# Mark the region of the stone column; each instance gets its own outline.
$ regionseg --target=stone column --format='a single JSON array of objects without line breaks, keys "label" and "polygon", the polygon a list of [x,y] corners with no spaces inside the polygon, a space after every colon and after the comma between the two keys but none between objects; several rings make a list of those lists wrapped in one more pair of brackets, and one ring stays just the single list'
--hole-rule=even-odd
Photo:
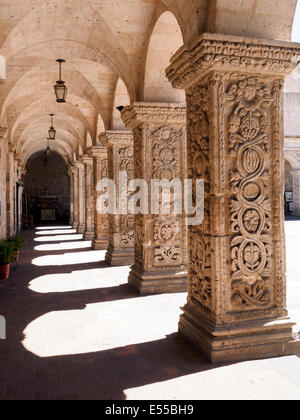
[{"label": "stone column", "polygon": [[78,185],[78,170],[76,166],[76,164],[73,165],[75,166],[71,166],[70,171],[71,175],[72,173],[71,180],[71,186],[73,186],[72,190],[73,188],[73,220],[72,228],[77,230],[79,223],[79,211],[78,213],[79,205],[79,201],[78,190],[79,192]]},{"label": "stone column", "polygon": [[0,239],[5,239],[7,236],[7,225],[6,218],[7,214],[5,210],[6,208],[6,164],[7,166],[6,157],[8,151],[7,136],[7,128],[0,127],[0,198],[2,211],[0,215]]},{"label": "stone column", "polygon": [[93,158],[88,156],[83,156],[82,161],[84,165],[85,177],[84,176],[85,182],[85,223],[84,240],[88,241],[94,239],[94,186],[93,163]]},{"label": "stone column", "polygon": [[109,224],[108,215],[98,213],[97,208],[97,202],[100,194],[97,190],[97,185],[99,181],[103,179],[108,178],[108,151],[106,147],[96,146],[91,148],[89,152],[89,156],[93,157],[94,163],[94,205],[94,238],[92,244],[93,249],[98,250],[105,250],[108,248],[109,240]]},{"label": "stone column", "polygon": [[74,217],[74,172],[72,167],[70,167],[68,173],[69,173],[70,185],[70,218],[69,223],[73,228],[75,220]]},{"label": "stone column", "polygon": [[15,187],[15,171],[14,156],[14,152],[13,145],[9,143],[8,146],[7,158],[6,173],[6,213],[7,213],[6,217],[7,223],[7,236],[11,236],[15,234],[15,193],[14,195]]},{"label": "stone column", "polygon": [[203,34],[190,50],[181,49],[173,58],[167,74],[174,87],[186,89],[187,98],[188,156],[189,178],[205,180],[205,211],[204,224],[189,228],[189,256],[188,301],[180,320],[180,332],[195,344],[213,362],[223,362],[273,357],[293,353],[294,337],[286,306],[286,269],[284,225],[284,170],[283,99],[284,77],[294,69],[300,49],[298,44],[247,39],[211,34]]},{"label": "stone column", "polygon": [[109,214],[109,245],[106,260],[109,265],[114,266],[124,266],[133,264],[134,260],[134,216],[130,214],[121,214],[119,198],[119,175],[120,171],[127,172],[128,182],[134,178],[133,142],[133,133],[126,131],[108,131],[100,135],[99,139],[102,145],[108,148],[108,178],[114,181],[117,188],[116,207],[116,214]]},{"label": "stone column", "polygon": [[77,179],[78,193],[78,223],[77,232],[80,234],[84,234],[85,230],[85,175],[84,164],[80,162],[76,162],[78,181]]},{"label": "stone column", "polygon": [[[148,188],[148,193],[146,198],[148,207],[148,214],[139,214],[135,216],[135,261],[128,280],[142,295],[172,292],[182,292],[187,290],[187,230],[182,201],[179,212],[173,205],[165,215],[160,197],[153,197],[151,193],[152,179],[159,182],[164,181],[168,183],[171,191],[178,179],[181,184],[180,200],[183,196],[183,188],[186,177],[186,105],[173,104],[135,103],[123,109],[122,116],[123,120],[127,127],[134,130],[134,145],[135,179],[141,179],[147,182]],[[152,213],[153,198],[159,198],[160,209]]]}]

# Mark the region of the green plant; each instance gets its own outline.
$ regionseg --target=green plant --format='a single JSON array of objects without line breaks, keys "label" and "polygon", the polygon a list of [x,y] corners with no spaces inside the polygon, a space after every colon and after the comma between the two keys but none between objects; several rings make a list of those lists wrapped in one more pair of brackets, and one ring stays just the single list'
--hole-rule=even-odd
[{"label": "green plant", "polygon": [[15,236],[9,238],[7,241],[8,242],[12,244],[13,244],[14,251],[18,251],[24,247],[27,243],[27,240],[23,237],[19,235],[15,235]]},{"label": "green plant", "polygon": [[14,244],[8,241],[1,241],[0,244],[0,265],[6,265],[11,263],[15,250],[13,245]]}]

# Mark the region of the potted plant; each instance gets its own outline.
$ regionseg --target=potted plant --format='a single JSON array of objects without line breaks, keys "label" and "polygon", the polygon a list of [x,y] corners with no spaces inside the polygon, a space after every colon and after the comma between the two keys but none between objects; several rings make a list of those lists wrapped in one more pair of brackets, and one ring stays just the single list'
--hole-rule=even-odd
[{"label": "potted plant", "polygon": [[13,257],[11,262],[15,263],[16,262],[18,261],[20,249],[21,250],[27,242],[25,238],[19,235],[16,235],[10,238],[6,241],[12,244],[14,251]]},{"label": "potted plant", "polygon": [[12,243],[8,241],[1,241],[0,244],[0,280],[3,280],[8,279],[10,270],[10,264],[13,258],[14,251],[14,247]]}]

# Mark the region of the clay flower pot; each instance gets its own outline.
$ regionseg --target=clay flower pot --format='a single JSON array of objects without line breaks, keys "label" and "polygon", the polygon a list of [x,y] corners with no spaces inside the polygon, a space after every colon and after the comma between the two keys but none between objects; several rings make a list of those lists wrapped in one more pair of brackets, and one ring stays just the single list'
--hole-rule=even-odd
[{"label": "clay flower pot", "polygon": [[5,280],[9,278],[10,268],[10,264],[5,264],[7,265],[0,265],[0,280]]}]

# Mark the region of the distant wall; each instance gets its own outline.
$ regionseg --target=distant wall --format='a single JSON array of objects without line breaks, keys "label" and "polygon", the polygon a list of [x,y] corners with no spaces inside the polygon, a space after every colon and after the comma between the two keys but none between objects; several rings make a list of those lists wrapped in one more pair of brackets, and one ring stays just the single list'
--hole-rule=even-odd
[{"label": "distant wall", "polygon": [[26,168],[26,175],[24,181],[24,192],[29,195],[32,199],[36,199],[40,196],[46,195],[53,196],[57,196],[59,199],[58,211],[60,216],[68,217],[70,209],[70,182],[67,167],[62,157],[53,151],[47,158],[44,152],[40,152],[29,159]]}]

